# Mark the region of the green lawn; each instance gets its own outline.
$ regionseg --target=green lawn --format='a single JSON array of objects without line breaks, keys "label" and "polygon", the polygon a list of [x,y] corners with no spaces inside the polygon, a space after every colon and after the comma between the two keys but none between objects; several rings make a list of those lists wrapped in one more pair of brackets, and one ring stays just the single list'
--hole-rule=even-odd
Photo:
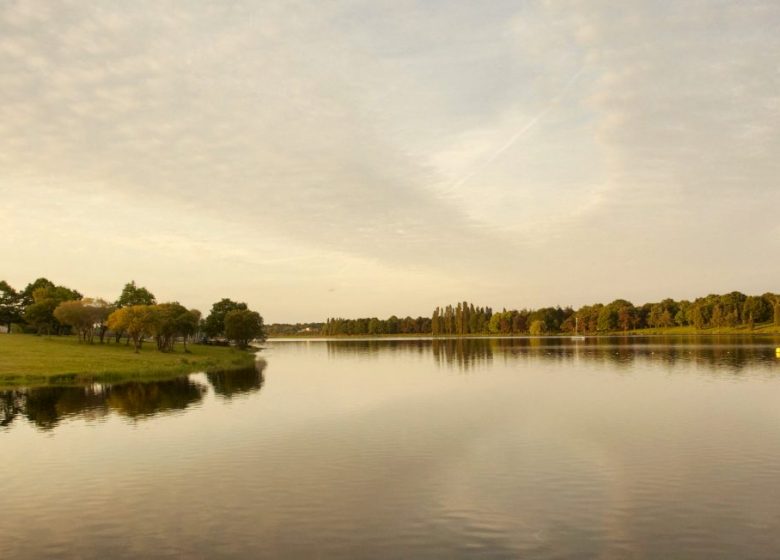
[{"label": "green lawn", "polygon": [[0,334],[0,386],[81,383],[85,382],[159,378],[199,371],[220,371],[245,368],[253,365],[255,357],[252,353],[225,347],[189,345],[190,353],[184,353],[182,345],[178,343],[174,352],[168,353],[157,352],[154,342],[147,341],[139,354],[134,353],[132,346],[110,342],[92,345],[79,343],[75,336],[51,337],[17,334]]},{"label": "green lawn", "polygon": [[692,326],[681,326],[665,328],[648,328],[629,331],[631,334],[642,335],[662,334],[671,335],[757,335],[780,334],[780,328],[771,323],[764,323],[766,324],[756,325],[752,331],[745,325],[733,327],[728,327],[697,329]]}]

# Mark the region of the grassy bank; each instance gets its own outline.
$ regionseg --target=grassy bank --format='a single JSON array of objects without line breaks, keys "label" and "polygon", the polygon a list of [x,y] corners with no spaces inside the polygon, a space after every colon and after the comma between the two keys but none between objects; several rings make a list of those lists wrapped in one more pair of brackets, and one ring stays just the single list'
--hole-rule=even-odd
[{"label": "grassy bank", "polygon": [[[629,334],[640,335],[686,335],[697,336],[704,335],[708,336],[715,335],[775,335],[780,334],[780,327],[770,324],[757,325],[751,330],[748,326],[744,325],[733,327],[724,327],[697,329],[692,326],[683,326],[664,328],[651,328],[629,331]],[[622,331],[615,333],[616,334],[622,334]]]},{"label": "grassy bank", "polygon": [[101,381],[119,381],[137,379],[156,379],[199,371],[220,371],[245,368],[252,365],[255,359],[252,353],[231,348],[195,345],[189,346],[191,353],[184,353],[182,346],[178,344],[174,352],[164,353],[157,351],[153,343],[146,342],[140,354],[134,353],[133,348],[122,343],[88,344],[79,343],[75,337],[44,337],[18,334],[8,335],[0,334],[0,386],[58,384],[74,384]]}]

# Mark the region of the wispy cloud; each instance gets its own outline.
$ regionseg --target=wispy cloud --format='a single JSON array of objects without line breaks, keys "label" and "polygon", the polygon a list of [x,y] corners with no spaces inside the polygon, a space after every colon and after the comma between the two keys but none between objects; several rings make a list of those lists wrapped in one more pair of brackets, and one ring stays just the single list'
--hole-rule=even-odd
[{"label": "wispy cloud", "polygon": [[[201,281],[217,286],[240,269],[214,265],[229,254],[267,281],[269,267],[305,276],[324,286],[343,281],[343,272],[363,262],[376,278],[408,270],[421,288],[414,301],[441,300],[436,286],[499,305],[579,302],[609,297],[631,283],[637,298],[729,288],[767,290],[780,265],[767,264],[763,273],[743,276],[739,271],[751,266],[747,244],[761,253],[771,251],[771,239],[755,235],[757,223],[771,223],[779,200],[777,152],[780,147],[780,77],[775,59],[780,8],[772,1],[659,3],[633,0],[619,4],[581,1],[470,3],[405,2],[357,4],[346,0],[317,5],[276,2],[193,3],[185,7],[157,3],[103,4],[12,2],[0,4],[0,182],[6,215],[33,217],[31,200],[57,200],[40,208],[37,234],[66,230],[101,240],[106,272],[89,271],[108,282],[128,246],[104,232],[112,227],[128,236],[140,226],[149,259],[135,255],[123,270],[145,268],[159,282],[169,273],[162,247],[188,239],[206,271]],[[19,283],[52,254],[67,255],[70,250],[55,234],[35,241],[19,232],[0,240],[0,248],[17,257]],[[354,309],[393,310],[397,282],[380,283],[369,298],[355,294]],[[93,201],[93,212],[114,211],[113,224],[83,215],[84,201]],[[63,261],[52,272],[70,275],[76,284],[86,277]],[[706,279],[697,273],[717,261],[726,263]],[[273,284],[277,301],[293,296],[279,282]],[[579,270],[577,287],[572,287],[570,270]],[[660,273],[672,265],[675,277]]]}]

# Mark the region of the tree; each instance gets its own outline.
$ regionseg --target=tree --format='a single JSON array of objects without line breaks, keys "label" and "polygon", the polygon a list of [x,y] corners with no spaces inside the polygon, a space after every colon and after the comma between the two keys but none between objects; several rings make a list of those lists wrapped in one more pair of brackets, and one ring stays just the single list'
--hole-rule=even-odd
[{"label": "tree", "polygon": [[[119,297],[115,303],[116,309],[137,305],[156,305],[156,297],[146,288],[137,286],[134,280],[125,285]],[[114,332],[115,342],[119,343],[124,331],[120,329],[112,329]],[[101,341],[102,343],[102,334]]]},{"label": "tree", "polygon": [[537,319],[532,322],[529,329],[530,334],[536,336],[545,334],[547,331],[547,326],[543,320]]},{"label": "tree", "polygon": [[103,334],[108,316],[115,309],[104,300],[87,298],[81,300],[71,300],[60,303],[54,310],[54,317],[62,324],[70,326],[77,332],[80,341],[93,343],[95,329],[99,329],[101,333],[101,343],[103,339]]},{"label": "tree", "polygon": [[103,344],[106,331],[108,330],[108,317],[118,308],[113,304],[111,304],[101,298],[90,300],[90,304],[93,309],[93,315],[95,322],[95,328],[99,333],[100,343]]},{"label": "tree", "polygon": [[115,331],[127,332],[128,336],[133,340],[135,352],[138,353],[141,347],[144,335],[153,331],[155,317],[150,305],[132,305],[134,306],[125,307],[115,310],[108,318],[108,327]]},{"label": "tree", "polygon": [[762,323],[768,321],[772,318],[772,305],[762,297],[758,296],[748,296],[743,305],[743,309],[742,313],[743,317],[750,319],[756,323]]},{"label": "tree", "polygon": [[597,321],[597,327],[598,331],[607,332],[616,330],[618,323],[618,312],[617,308],[613,303],[605,306],[600,310]]},{"label": "tree", "polygon": [[157,344],[157,349],[164,352],[171,351],[176,337],[179,333],[179,317],[187,312],[186,308],[177,302],[172,302],[149,306],[150,320],[150,334],[154,336]]},{"label": "tree", "polygon": [[176,318],[177,332],[182,336],[185,353],[189,353],[187,346],[188,337],[194,336],[197,332],[200,324],[201,312],[195,308],[182,313]]},{"label": "tree", "polygon": [[0,324],[7,325],[7,332],[11,333],[11,324],[23,321],[21,302],[22,301],[21,294],[17,293],[6,281],[0,281]]},{"label": "tree", "polygon": [[34,302],[33,294],[35,290],[42,288],[54,288],[55,284],[47,279],[42,277],[41,277],[26,286],[20,294],[21,298],[21,306],[25,308],[33,304]]},{"label": "tree", "polygon": [[245,309],[237,309],[228,312],[225,316],[224,321],[225,334],[228,339],[234,341],[238,347],[243,349],[247,347],[250,341],[254,339],[265,339],[263,324],[263,320],[259,313]]},{"label": "tree", "polygon": [[45,332],[49,334],[53,333],[60,334],[60,324],[54,316],[54,311],[60,303],[72,300],[78,300],[82,299],[82,295],[78,292],[62,286],[56,286],[52,284],[34,289],[32,295],[33,303],[26,307],[24,313],[24,317],[27,322],[34,326],[39,334]]},{"label": "tree", "polygon": [[488,324],[488,330],[490,334],[499,334],[501,330],[501,325],[502,313],[497,312],[491,316],[491,318]]},{"label": "tree", "polygon": [[620,301],[617,306],[618,308],[618,324],[623,331],[625,332],[633,328],[636,322],[636,310],[633,304],[627,301]]},{"label": "tree", "polygon": [[235,302],[227,298],[221,300],[213,304],[211,311],[204,324],[204,330],[209,337],[215,337],[225,335],[225,318],[227,313],[236,310],[248,310],[247,304],[242,302]]},{"label": "tree", "polygon": [[116,306],[119,308],[135,305],[152,305],[156,304],[156,298],[149,290],[144,287],[138,287],[134,280],[125,285],[119,297],[116,302]]}]

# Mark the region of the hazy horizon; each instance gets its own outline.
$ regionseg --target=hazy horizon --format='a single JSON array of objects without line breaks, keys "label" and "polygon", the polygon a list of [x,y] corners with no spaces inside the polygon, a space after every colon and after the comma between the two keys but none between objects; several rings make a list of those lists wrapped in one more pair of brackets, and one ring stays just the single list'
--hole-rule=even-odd
[{"label": "hazy horizon", "polygon": [[329,317],[428,315],[435,306],[464,300],[497,308],[581,305],[624,298],[638,304],[667,298],[684,299],[737,290],[751,295],[778,290],[780,222],[776,216],[780,201],[780,72],[778,68],[780,4],[771,1],[607,2],[358,2],[339,0],[325,4],[279,2],[83,4],[34,1],[0,3],[0,177],[2,278],[19,290],[41,275],[93,297],[115,298],[130,279],[150,289],[160,301],[175,300],[205,312],[223,296],[247,302],[270,322],[322,321]]}]

